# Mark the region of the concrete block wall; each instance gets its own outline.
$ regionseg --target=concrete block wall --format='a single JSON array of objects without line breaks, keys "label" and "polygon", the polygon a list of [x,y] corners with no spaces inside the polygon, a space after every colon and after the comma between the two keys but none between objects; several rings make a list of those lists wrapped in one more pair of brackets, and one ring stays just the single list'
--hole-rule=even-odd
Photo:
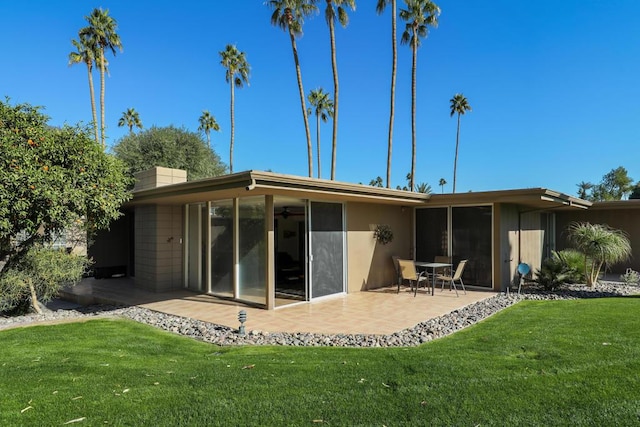
[{"label": "concrete block wall", "polygon": [[154,168],[144,171],[139,172],[135,174],[136,181],[134,191],[143,190],[168,185],[185,182],[187,181],[187,172],[184,170],[161,167],[154,167]]},{"label": "concrete block wall", "polygon": [[183,289],[183,247],[182,207],[167,205],[136,206],[135,227],[135,234],[136,286],[149,290],[160,292]]}]

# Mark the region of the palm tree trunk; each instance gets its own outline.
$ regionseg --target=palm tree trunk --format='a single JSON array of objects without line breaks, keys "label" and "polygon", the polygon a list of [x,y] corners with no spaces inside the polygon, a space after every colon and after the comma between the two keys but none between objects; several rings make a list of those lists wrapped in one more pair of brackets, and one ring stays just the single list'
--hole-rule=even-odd
[{"label": "palm tree trunk", "polygon": [[91,67],[87,65],[88,73],[88,77],[90,93],[90,98],[91,102],[93,126],[94,130],[96,144],[100,144],[98,129],[97,116],[95,100],[94,88],[92,76]]},{"label": "palm tree trunk", "polygon": [[104,151],[106,147],[105,140],[105,104],[104,100],[105,96],[105,78],[104,47],[101,47],[101,59],[100,73],[101,75],[101,91],[100,95],[101,113],[101,124],[100,122],[101,130],[101,143]]},{"label": "palm tree trunk", "polygon": [[209,149],[210,147],[210,130],[207,129],[205,132],[207,137],[207,142]]},{"label": "palm tree trunk", "polygon": [[459,141],[460,123],[460,114],[458,111],[457,126],[456,142],[455,155],[454,161],[453,182],[453,193],[457,192],[456,191],[457,162],[458,156]]},{"label": "palm tree trunk", "polygon": [[392,63],[391,89],[390,106],[389,130],[388,139],[387,173],[386,183],[387,188],[391,188],[391,172],[392,150],[393,124],[394,124],[395,96],[396,75],[397,67],[397,51],[396,28],[396,0],[392,0],[392,54],[393,58]]},{"label": "palm tree trunk", "polygon": [[338,109],[339,87],[337,64],[336,55],[334,21],[332,18],[329,22],[329,27],[331,46],[331,55],[334,86],[334,107],[333,124],[332,147],[331,177],[331,180],[335,180],[336,159],[337,145],[338,115]]},{"label": "palm tree trunk", "polygon": [[230,159],[229,163],[230,169],[230,173],[233,173],[233,160],[234,138],[235,123],[234,108],[234,85],[233,76],[231,76],[230,81],[230,112],[231,126],[230,149]]},{"label": "palm tree trunk", "polygon": [[312,145],[309,124],[307,115],[305,98],[297,50],[297,46],[295,40],[295,36],[290,27],[289,29],[289,33],[291,41],[297,77],[300,98],[307,142],[308,162],[308,169],[309,177],[313,177]]},{"label": "palm tree trunk", "polygon": [[317,154],[318,174],[318,178],[321,178],[321,158],[320,137],[320,116],[317,112],[316,116],[317,126]]},{"label": "palm tree trunk", "polygon": [[410,191],[414,191],[416,155],[416,80],[417,58],[417,43],[418,37],[415,30],[414,32],[413,37],[413,47],[412,70],[412,106],[411,110],[412,130],[412,159],[411,166],[410,187]]}]

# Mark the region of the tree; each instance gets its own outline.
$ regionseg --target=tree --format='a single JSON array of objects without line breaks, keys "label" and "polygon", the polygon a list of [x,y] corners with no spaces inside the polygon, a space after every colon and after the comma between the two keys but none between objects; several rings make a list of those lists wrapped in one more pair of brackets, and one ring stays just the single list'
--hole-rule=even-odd
[{"label": "tree", "polygon": [[453,181],[453,193],[457,192],[456,191],[457,165],[458,155],[459,142],[460,126],[460,117],[466,113],[466,111],[471,111],[472,109],[468,102],[467,98],[462,95],[464,94],[458,93],[450,100],[450,117],[453,117],[454,114],[457,114],[457,124],[456,143],[454,164]]},{"label": "tree", "polygon": [[[0,182],[0,258],[0,278],[19,267],[31,249],[41,243],[49,242],[54,235],[72,227],[82,227],[89,233],[108,227],[109,223],[120,216],[120,205],[131,197],[127,189],[131,181],[124,173],[124,167],[120,161],[103,151],[92,139],[89,128],[66,125],[60,129],[47,125],[48,118],[39,112],[39,108],[26,104],[10,105],[8,99],[0,104]],[[29,292],[33,296],[32,305],[37,305],[38,292]]]},{"label": "tree", "polygon": [[[628,196],[633,190],[633,179],[629,177],[627,171],[624,167],[620,167],[613,169],[608,173],[604,175],[600,183],[595,185],[588,183],[582,182],[578,184],[579,190],[578,194],[581,198],[585,198],[590,201],[598,201],[621,200]],[[592,191],[587,194],[588,189]]]},{"label": "tree", "polygon": [[354,11],[356,7],[355,0],[326,0],[327,5],[325,12],[325,18],[329,28],[330,37],[331,55],[332,70],[334,83],[334,108],[333,123],[332,146],[331,180],[335,180],[335,172],[337,145],[338,115],[339,97],[339,84],[335,42],[335,23],[336,19],[344,28],[348,23],[348,16],[344,6],[348,6]]},{"label": "tree", "polygon": [[589,182],[581,181],[578,185],[577,183],[578,189],[578,197],[582,199],[587,200],[588,198],[588,191],[592,189],[594,185],[593,184]]},{"label": "tree", "polygon": [[392,22],[392,64],[391,85],[390,108],[388,142],[387,168],[386,185],[390,189],[391,173],[392,147],[393,130],[395,107],[395,90],[397,66],[397,44],[396,33],[397,23],[396,0],[378,0],[376,8],[377,13],[381,14],[389,3],[391,4]]},{"label": "tree", "polygon": [[242,88],[244,84],[249,82],[250,67],[246,59],[245,53],[238,50],[235,45],[228,44],[224,51],[219,52],[221,59],[221,65],[226,68],[225,79],[230,86],[230,109],[231,129],[230,146],[229,167],[230,173],[233,173],[233,154],[235,127],[234,104],[234,87]]},{"label": "tree", "polygon": [[100,127],[101,143],[104,150],[106,146],[105,139],[105,72],[106,68],[105,54],[105,50],[109,48],[115,57],[116,49],[122,50],[122,45],[120,37],[116,32],[117,26],[116,20],[109,15],[109,9],[95,8],[90,15],[85,17],[90,25],[80,30],[80,37],[85,38],[93,49],[98,49],[99,53],[100,75],[101,82],[100,97],[101,121]]},{"label": "tree", "polygon": [[279,27],[288,33],[290,38],[293,54],[297,78],[300,99],[306,135],[308,159],[308,170],[309,177],[313,177],[312,145],[306,105],[301,73],[297,51],[296,38],[302,35],[302,30],[304,19],[317,11],[316,0],[271,0],[266,3],[274,11],[271,17],[271,24]]},{"label": "tree", "polygon": [[204,131],[206,135],[207,139],[207,145],[209,149],[211,148],[210,139],[210,130],[219,131],[220,127],[215,118],[209,111],[203,110],[202,114],[199,118],[199,124],[198,131]]},{"label": "tree", "polygon": [[636,183],[632,190],[630,195],[629,196],[629,200],[631,200],[640,199],[640,182],[639,182],[637,183]]},{"label": "tree", "polygon": [[313,108],[309,108],[308,113],[310,116],[313,112],[316,116],[317,138],[317,152],[318,174],[318,178],[321,178],[321,161],[320,138],[320,120],[326,123],[329,117],[334,118],[334,105],[328,93],[324,92],[322,88],[311,90],[308,98],[309,102]]},{"label": "tree", "polygon": [[92,77],[93,65],[97,57],[99,57],[99,52],[94,44],[92,44],[89,38],[85,35],[79,34],[79,40],[72,40],[71,42],[76,49],[75,51],[70,52],[68,56],[69,60],[69,66],[79,63],[84,63],[87,67],[92,115],[92,124],[95,136],[95,140],[96,144],[100,144],[98,129],[97,117],[93,79]]},{"label": "tree", "polygon": [[405,0],[407,8],[400,10],[400,18],[406,21],[405,29],[400,40],[402,44],[410,44],[412,49],[412,106],[411,110],[412,124],[412,151],[411,174],[410,188],[414,188],[414,182],[416,158],[416,86],[417,54],[421,38],[425,38],[428,34],[428,26],[437,27],[440,8],[432,2],[428,0]]},{"label": "tree", "polygon": [[219,156],[212,150],[208,148],[201,134],[189,131],[183,128],[178,128],[171,126],[162,128],[154,126],[137,134],[130,134],[120,139],[113,148],[115,155],[125,163],[129,175],[158,166],[182,169],[186,170],[188,181],[226,174],[226,166],[221,161]]},{"label": "tree", "polygon": [[441,187],[441,192],[444,193],[444,185],[448,184],[447,183],[447,182],[444,178],[440,178],[439,183],[439,184]]},{"label": "tree", "polygon": [[378,187],[382,188],[383,186],[383,181],[381,177],[379,176],[378,176],[374,179],[372,179],[369,183],[370,186]]},{"label": "tree", "polygon": [[593,287],[598,280],[599,274],[604,264],[613,264],[624,261],[630,258],[631,254],[631,245],[628,236],[621,230],[615,229],[603,224],[593,224],[586,222],[575,222],[570,224],[568,231],[569,241],[574,245],[576,249],[583,253],[585,257],[585,275],[588,286]]},{"label": "tree", "polygon": [[137,127],[138,129],[142,129],[143,127],[142,123],[140,119],[139,114],[134,108],[130,108],[125,112],[123,112],[122,117],[119,119],[118,124],[119,127],[127,126],[129,128],[129,132],[133,134],[133,127]]},{"label": "tree", "polygon": [[416,192],[421,193],[427,194],[431,194],[432,192],[431,186],[427,183],[423,183],[425,182],[418,184],[416,187]]}]

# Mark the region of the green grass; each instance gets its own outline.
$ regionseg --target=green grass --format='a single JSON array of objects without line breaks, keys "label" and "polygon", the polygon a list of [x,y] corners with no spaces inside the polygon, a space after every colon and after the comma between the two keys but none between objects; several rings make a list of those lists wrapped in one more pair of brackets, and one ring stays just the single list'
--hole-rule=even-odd
[{"label": "green grass", "polygon": [[628,298],[520,303],[464,331],[417,348],[367,349],[265,347],[220,347],[187,339],[126,320],[94,320],[78,323],[21,328],[0,332],[0,425],[60,425],[71,420],[84,419],[71,425],[162,425],[363,425],[367,426],[428,425],[486,426],[491,425],[637,425],[640,421],[640,298]]}]

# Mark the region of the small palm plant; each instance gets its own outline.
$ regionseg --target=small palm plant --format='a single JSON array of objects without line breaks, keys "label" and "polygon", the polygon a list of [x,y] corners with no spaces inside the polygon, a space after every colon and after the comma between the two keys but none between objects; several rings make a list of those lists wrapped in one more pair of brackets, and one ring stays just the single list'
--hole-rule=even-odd
[{"label": "small palm plant", "polygon": [[133,128],[136,127],[142,130],[143,126],[139,114],[134,108],[130,108],[126,110],[128,111],[123,112],[122,116],[118,122],[118,126],[121,127],[125,126],[129,128],[129,133],[132,134],[133,132]]},{"label": "small palm plant", "polygon": [[585,275],[588,286],[593,287],[597,281],[602,268],[606,264],[613,264],[624,261],[629,259],[631,255],[631,246],[629,238],[625,232],[621,230],[615,229],[603,224],[593,224],[586,222],[572,222],[568,229],[569,239],[576,249],[582,252],[585,258]]}]

